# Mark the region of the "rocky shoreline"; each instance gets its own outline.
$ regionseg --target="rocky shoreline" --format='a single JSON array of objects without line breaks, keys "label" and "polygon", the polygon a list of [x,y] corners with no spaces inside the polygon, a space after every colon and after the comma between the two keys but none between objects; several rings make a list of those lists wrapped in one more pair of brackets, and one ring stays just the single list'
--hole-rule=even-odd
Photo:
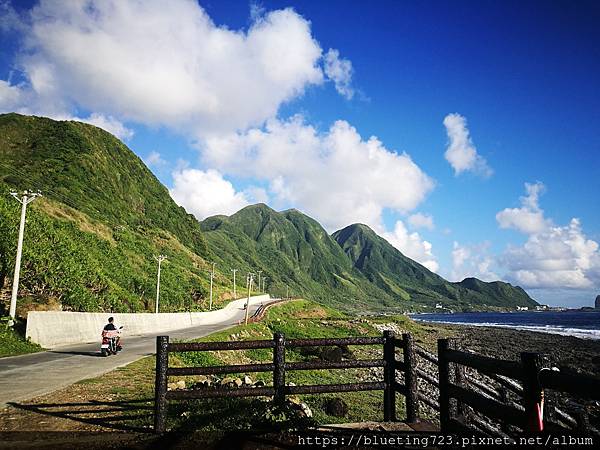
[{"label": "rocky shoreline", "polygon": [[600,376],[600,340],[586,339],[549,333],[521,330],[499,327],[472,326],[466,325],[454,325],[435,323],[426,323],[455,335],[457,342],[464,349],[485,355],[508,360],[519,360],[521,352],[535,352],[543,354],[546,364],[571,372],[579,372],[597,376]]}]

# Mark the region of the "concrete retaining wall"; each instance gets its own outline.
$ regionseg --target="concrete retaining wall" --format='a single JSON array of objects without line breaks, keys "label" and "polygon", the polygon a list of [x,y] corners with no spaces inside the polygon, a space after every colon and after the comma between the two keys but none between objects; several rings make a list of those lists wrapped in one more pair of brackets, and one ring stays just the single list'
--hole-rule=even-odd
[{"label": "concrete retaining wall", "polygon": [[[100,335],[103,328],[108,322],[108,317],[114,317],[116,327],[123,326],[124,336],[133,335],[154,334],[208,324],[233,321],[240,308],[244,306],[246,299],[241,299],[230,302],[222,309],[209,312],[179,313],[96,313],[45,311],[32,311],[28,313],[27,321],[26,336],[43,347],[49,349],[59,346],[73,344],[100,342]],[[250,305],[258,304],[271,300],[269,295],[251,297]]]}]

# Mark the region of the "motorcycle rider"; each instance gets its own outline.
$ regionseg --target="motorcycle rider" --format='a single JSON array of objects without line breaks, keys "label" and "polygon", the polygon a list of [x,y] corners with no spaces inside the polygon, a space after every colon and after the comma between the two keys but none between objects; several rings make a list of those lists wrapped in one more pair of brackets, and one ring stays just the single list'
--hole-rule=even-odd
[{"label": "motorcycle rider", "polygon": [[[108,324],[104,326],[103,330],[103,334],[108,331],[115,331],[118,333],[120,333],[119,329],[114,325],[114,319],[113,317],[109,317],[108,322]],[[116,336],[116,345],[117,351],[121,351],[122,350],[122,346],[120,344],[121,337],[120,336]]]}]

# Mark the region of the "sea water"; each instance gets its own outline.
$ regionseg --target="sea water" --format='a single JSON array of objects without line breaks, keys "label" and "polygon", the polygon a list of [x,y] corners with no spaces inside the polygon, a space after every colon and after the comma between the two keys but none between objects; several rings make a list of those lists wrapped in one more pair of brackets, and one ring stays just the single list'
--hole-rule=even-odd
[{"label": "sea water", "polygon": [[410,316],[415,320],[420,321],[478,326],[501,327],[565,335],[589,339],[600,339],[600,311],[577,311],[545,312],[509,312],[505,313],[493,312],[450,313],[442,314],[415,314]]}]

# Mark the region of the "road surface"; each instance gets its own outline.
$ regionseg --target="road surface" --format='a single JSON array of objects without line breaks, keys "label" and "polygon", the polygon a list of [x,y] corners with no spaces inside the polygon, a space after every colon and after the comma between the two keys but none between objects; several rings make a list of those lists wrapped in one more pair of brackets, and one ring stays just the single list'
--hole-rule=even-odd
[{"label": "road surface", "polygon": [[[12,357],[0,358],[0,408],[6,407],[8,403],[26,400],[65,387],[83,379],[95,377],[155,353],[157,334],[169,335],[171,339],[191,339],[205,336],[225,329],[237,325],[239,320],[243,320],[245,315],[244,300],[236,300],[236,308],[227,308],[232,311],[222,315],[213,324],[160,333],[130,336],[123,329],[123,352],[109,357],[101,357],[99,353],[100,337],[98,343],[59,347],[49,351]],[[250,305],[250,316],[259,307],[260,303]],[[267,304],[277,300],[272,298]]]}]

